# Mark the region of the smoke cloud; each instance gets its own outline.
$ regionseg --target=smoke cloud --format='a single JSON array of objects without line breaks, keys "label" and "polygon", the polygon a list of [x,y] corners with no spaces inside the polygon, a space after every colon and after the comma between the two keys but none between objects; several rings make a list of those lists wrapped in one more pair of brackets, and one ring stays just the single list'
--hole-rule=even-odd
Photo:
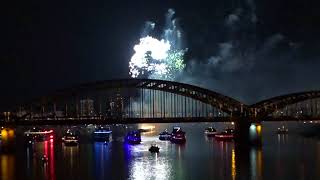
[{"label": "smoke cloud", "polygon": [[[263,99],[278,95],[294,92],[313,89],[317,86],[303,79],[305,73],[311,76],[318,75],[316,70],[313,71],[300,68],[303,57],[301,53],[304,44],[300,42],[295,42],[289,39],[285,34],[278,32],[269,33],[269,35],[259,36],[257,29],[260,21],[256,13],[256,6],[254,0],[246,0],[244,4],[239,5],[230,12],[225,13],[224,19],[221,21],[219,30],[211,32],[215,37],[219,37],[208,44],[204,42],[203,46],[209,53],[205,57],[192,54],[189,59],[185,59],[186,67],[179,71],[172,72],[170,80],[177,81],[203,87],[237,99],[247,104],[251,104]],[[168,40],[176,49],[184,49],[189,46],[181,42],[189,37],[183,37],[181,31],[175,18],[175,11],[170,9],[166,16],[166,24],[163,31],[162,38]],[[149,23],[151,28],[145,28],[145,32],[150,32],[149,30],[154,28],[154,24]],[[305,62],[302,64],[310,66],[310,69],[317,67]],[[155,76],[149,76],[149,78],[157,78],[163,79],[163,77]],[[185,54],[189,55],[193,51],[189,51]]]}]

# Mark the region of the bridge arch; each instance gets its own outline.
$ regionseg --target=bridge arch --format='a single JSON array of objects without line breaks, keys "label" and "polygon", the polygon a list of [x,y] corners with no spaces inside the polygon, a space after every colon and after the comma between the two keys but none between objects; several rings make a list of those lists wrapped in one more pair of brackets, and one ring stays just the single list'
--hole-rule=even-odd
[{"label": "bridge arch", "polygon": [[257,103],[253,104],[249,106],[253,112],[254,113],[258,114],[261,116],[266,116],[276,111],[284,108],[287,106],[299,103],[305,101],[313,99],[320,98],[320,91],[308,91],[304,92],[301,92],[289,94],[278,96],[264,100],[261,101]]},{"label": "bridge arch", "polygon": [[38,103],[45,104],[61,99],[65,97],[75,96],[77,93],[95,91],[99,90],[116,89],[123,89],[127,88],[144,89],[148,89],[161,91],[175,94],[188,97],[201,102],[212,106],[228,114],[235,114],[247,111],[249,110],[248,106],[232,98],[210,90],[192,85],[177,82],[161,80],[149,79],[121,79],[117,80],[112,80],[100,81],[92,83],[83,84],[70,88],[57,91],[51,95],[42,97],[33,101],[33,103]]}]

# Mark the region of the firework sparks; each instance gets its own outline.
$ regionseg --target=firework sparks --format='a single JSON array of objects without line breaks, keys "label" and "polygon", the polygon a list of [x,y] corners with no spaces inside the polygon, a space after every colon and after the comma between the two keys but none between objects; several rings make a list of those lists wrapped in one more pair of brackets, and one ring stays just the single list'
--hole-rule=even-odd
[{"label": "firework sparks", "polygon": [[129,63],[130,73],[131,77],[135,78],[143,76],[149,78],[169,80],[174,80],[175,76],[185,68],[183,57],[186,50],[180,49],[181,41],[181,33],[176,26],[176,21],[171,19],[174,13],[174,12],[171,8],[168,12],[168,16],[171,21],[171,23],[168,28],[164,30],[164,38],[160,40],[148,35],[140,39],[139,43],[133,47],[135,52],[131,59]]}]

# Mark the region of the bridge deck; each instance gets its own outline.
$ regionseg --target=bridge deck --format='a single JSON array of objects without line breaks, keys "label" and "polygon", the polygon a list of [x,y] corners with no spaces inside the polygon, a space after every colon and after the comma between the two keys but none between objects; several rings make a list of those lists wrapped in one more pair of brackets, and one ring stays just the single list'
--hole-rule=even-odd
[{"label": "bridge deck", "polygon": [[262,119],[251,118],[247,118],[225,117],[216,117],[212,118],[204,117],[196,117],[184,118],[180,117],[176,118],[125,118],[121,119],[117,118],[93,119],[89,119],[85,118],[77,119],[63,118],[58,120],[36,119],[32,120],[4,121],[0,121],[0,126],[24,126],[47,125],[70,125],[93,124],[125,124],[148,123],[189,123],[212,122],[210,123],[219,122],[236,122],[242,119],[252,123],[266,122],[297,121],[313,121],[320,120],[320,117],[299,117],[299,118],[287,116],[280,117],[266,117]]},{"label": "bridge deck", "polygon": [[206,122],[230,122],[235,121],[235,119],[228,117],[206,118],[208,117],[198,117],[196,118],[130,118],[118,119],[114,118],[98,119],[79,119],[73,120],[69,119],[49,120],[41,120],[39,119],[35,120],[31,120],[9,121],[0,121],[0,125],[3,126],[24,126],[45,125],[71,125],[92,124],[126,124],[147,123],[185,123]]}]

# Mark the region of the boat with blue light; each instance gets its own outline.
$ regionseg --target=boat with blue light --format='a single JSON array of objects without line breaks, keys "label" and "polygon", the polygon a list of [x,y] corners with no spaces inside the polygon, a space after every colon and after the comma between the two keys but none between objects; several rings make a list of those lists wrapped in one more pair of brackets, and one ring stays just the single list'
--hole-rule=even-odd
[{"label": "boat with blue light", "polygon": [[176,126],[174,128],[173,126],[173,131],[172,131],[170,140],[172,143],[181,144],[186,142],[185,132],[183,131],[182,130],[180,127]]},{"label": "boat with blue light", "polygon": [[140,131],[131,131],[129,132],[128,132],[125,138],[125,141],[130,144],[140,144],[141,142],[141,136]]},{"label": "boat with blue light", "polygon": [[112,139],[112,132],[109,127],[105,127],[101,126],[97,128],[96,128],[94,132],[93,133],[93,137],[94,141],[101,142],[110,142]]},{"label": "boat with blue light", "polygon": [[171,133],[168,132],[167,129],[166,130],[160,133],[159,136],[159,140],[167,141],[171,139]]}]

